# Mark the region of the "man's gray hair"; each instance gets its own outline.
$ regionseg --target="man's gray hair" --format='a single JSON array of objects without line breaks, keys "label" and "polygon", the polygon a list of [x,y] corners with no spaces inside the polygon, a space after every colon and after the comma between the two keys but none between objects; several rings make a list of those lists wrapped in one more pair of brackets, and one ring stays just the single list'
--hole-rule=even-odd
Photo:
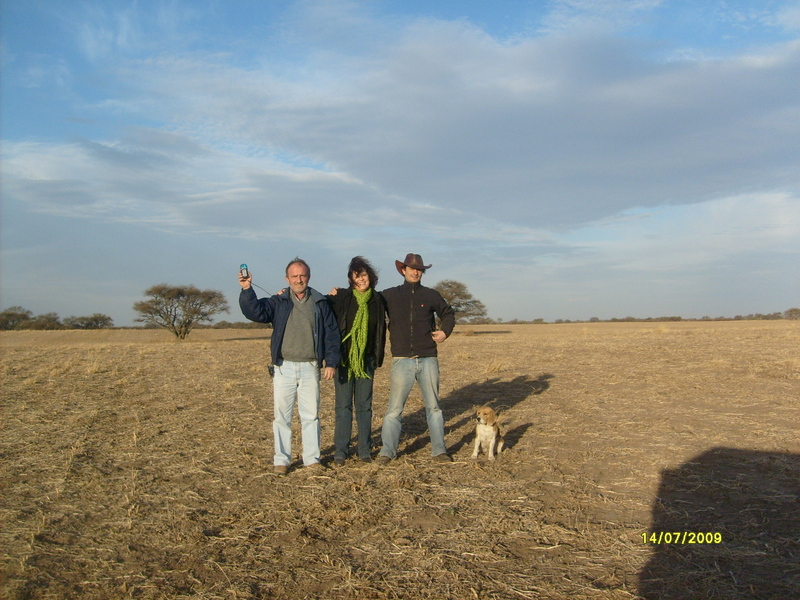
[{"label": "man's gray hair", "polygon": [[311,271],[310,267],[307,262],[302,259],[298,257],[296,257],[286,265],[285,274],[288,278],[288,270],[292,265],[297,264],[303,265],[306,269],[310,279]]}]

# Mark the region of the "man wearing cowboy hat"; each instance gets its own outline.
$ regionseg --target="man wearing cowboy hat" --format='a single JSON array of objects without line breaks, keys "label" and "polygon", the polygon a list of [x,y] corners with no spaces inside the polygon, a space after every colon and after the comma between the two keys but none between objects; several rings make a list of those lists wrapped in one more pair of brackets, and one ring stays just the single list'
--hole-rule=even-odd
[{"label": "man wearing cowboy hat", "polygon": [[[383,291],[389,322],[390,342],[393,359],[391,372],[389,401],[382,427],[382,438],[383,446],[377,461],[384,465],[396,457],[402,426],[402,415],[406,401],[416,380],[422,393],[431,440],[431,454],[438,462],[448,462],[452,460],[447,451],[444,438],[444,420],[439,402],[439,368],[437,354],[437,344],[442,343],[452,332],[455,322],[454,311],[436,290],[420,285],[421,276],[433,265],[424,265],[421,255],[409,253],[403,261],[395,261],[397,270],[404,278],[403,284]],[[435,316],[439,317],[441,324],[440,330],[435,330]]]}]

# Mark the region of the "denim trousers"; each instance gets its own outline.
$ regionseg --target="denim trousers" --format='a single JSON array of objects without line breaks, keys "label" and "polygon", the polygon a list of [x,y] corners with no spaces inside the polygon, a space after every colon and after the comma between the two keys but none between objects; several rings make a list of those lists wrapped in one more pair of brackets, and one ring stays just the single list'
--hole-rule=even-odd
[{"label": "denim trousers", "polygon": [[273,430],[275,447],[274,466],[289,466],[291,462],[292,440],[291,424],[295,404],[297,404],[301,425],[301,434],[304,466],[320,462],[320,423],[319,418],[320,396],[320,372],[316,362],[298,362],[284,361],[280,366],[276,365],[273,382],[274,396],[274,413]]},{"label": "denim trousers", "polygon": [[[372,444],[371,440],[373,389],[373,379],[349,377],[346,367],[339,367],[335,381],[335,402],[334,459],[346,459],[350,454],[350,445],[352,434],[352,425],[354,409],[358,436],[357,450],[359,458],[364,459],[370,458]],[[371,378],[374,374],[374,366],[367,364],[364,368]]]},{"label": "denim trousers", "polygon": [[402,427],[402,414],[409,394],[416,380],[420,388],[426,412],[427,422],[431,440],[431,456],[437,456],[446,452],[444,436],[444,420],[439,401],[439,366],[437,357],[395,358],[392,361],[389,401],[382,427],[382,448],[380,454],[392,458],[396,458]]}]

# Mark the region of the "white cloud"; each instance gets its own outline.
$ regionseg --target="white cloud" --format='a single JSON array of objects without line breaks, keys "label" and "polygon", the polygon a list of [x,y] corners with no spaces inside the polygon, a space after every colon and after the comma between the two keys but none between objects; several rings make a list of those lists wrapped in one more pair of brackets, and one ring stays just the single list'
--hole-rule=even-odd
[{"label": "white cloud", "polygon": [[694,317],[776,312],[787,309],[797,294],[800,277],[800,197],[781,194],[756,194],[712,200],[701,204],[638,209],[562,234],[530,236],[528,243],[505,249],[496,244],[481,245],[491,252],[464,261],[465,254],[449,257],[444,267],[450,278],[473,282],[469,289],[488,304],[491,314],[515,318],[576,319],[623,317],[673,316]]},{"label": "white cloud", "polygon": [[576,224],[613,214],[630,206],[693,201],[734,193],[743,187],[793,187],[800,126],[795,117],[800,95],[800,46],[791,43],[741,59],[662,65],[638,59],[636,45],[604,38],[588,40],[542,39],[501,45],[469,26],[428,22],[410,29],[400,45],[387,46],[370,61],[341,58],[328,70],[318,64],[299,81],[268,69],[246,70],[200,59],[126,64],[123,73],[143,92],[140,114],[154,114],[216,145],[242,143],[345,175],[387,196],[427,202],[478,214],[490,199],[514,221]]},{"label": "white cloud", "polygon": [[586,230],[577,231],[566,239],[574,239],[582,249],[603,262],[616,268],[649,273],[669,272],[680,273],[729,262],[746,253],[779,253],[800,237],[800,198],[781,194],[755,194],[714,200],[688,207],[670,206],[625,212],[621,217],[596,224]]},{"label": "white cloud", "polygon": [[[38,142],[3,140],[3,193],[17,215],[35,213],[56,230],[62,222],[79,233],[108,225],[118,236],[145,231],[152,248],[169,248],[169,236],[181,236],[186,254],[196,245],[205,254],[201,266],[183,265],[201,278],[215,260],[233,264],[244,254],[273,256],[298,246],[316,251],[319,263],[335,265],[360,252],[389,267],[407,251],[420,251],[438,266],[432,277],[464,279],[499,317],[589,318],[582,306],[599,297],[616,317],[651,304],[666,290],[710,286],[715,273],[746,269],[757,254],[782,263],[800,243],[797,220],[800,150],[800,41],[781,41],[720,57],[663,61],[654,54],[654,42],[617,32],[667,8],[669,2],[558,2],[537,36],[500,41],[465,20],[383,18],[355,3],[301,2],[267,26],[263,22],[222,43],[199,44],[206,30],[202,9],[146,15],[134,8],[94,15],[79,32],[83,51],[96,62],[90,77],[103,85],[85,91],[72,71],[82,61],[64,58],[59,63],[73,96],[85,99],[75,110],[75,135]],[[81,123],[109,123],[102,136]],[[687,300],[681,309],[707,312]],[[792,23],[788,4],[781,22]],[[191,22],[188,42],[180,28]]]},{"label": "white cloud", "polygon": [[549,14],[543,19],[542,30],[548,33],[559,33],[591,29],[616,29],[630,25],[663,4],[664,0],[557,0],[552,3],[552,8]]},{"label": "white cloud", "polygon": [[794,3],[781,8],[776,15],[776,22],[787,31],[792,32],[796,32],[800,31],[800,4]]}]

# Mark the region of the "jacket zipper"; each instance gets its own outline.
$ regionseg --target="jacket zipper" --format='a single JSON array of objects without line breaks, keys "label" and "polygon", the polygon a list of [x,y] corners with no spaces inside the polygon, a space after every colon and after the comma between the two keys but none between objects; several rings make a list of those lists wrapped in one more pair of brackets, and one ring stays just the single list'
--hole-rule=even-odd
[{"label": "jacket zipper", "polygon": [[414,346],[414,301],[415,289],[412,283],[411,287],[410,304],[410,332],[411,336],[410,337],[411,355],[415,356],[416,354]]}]

